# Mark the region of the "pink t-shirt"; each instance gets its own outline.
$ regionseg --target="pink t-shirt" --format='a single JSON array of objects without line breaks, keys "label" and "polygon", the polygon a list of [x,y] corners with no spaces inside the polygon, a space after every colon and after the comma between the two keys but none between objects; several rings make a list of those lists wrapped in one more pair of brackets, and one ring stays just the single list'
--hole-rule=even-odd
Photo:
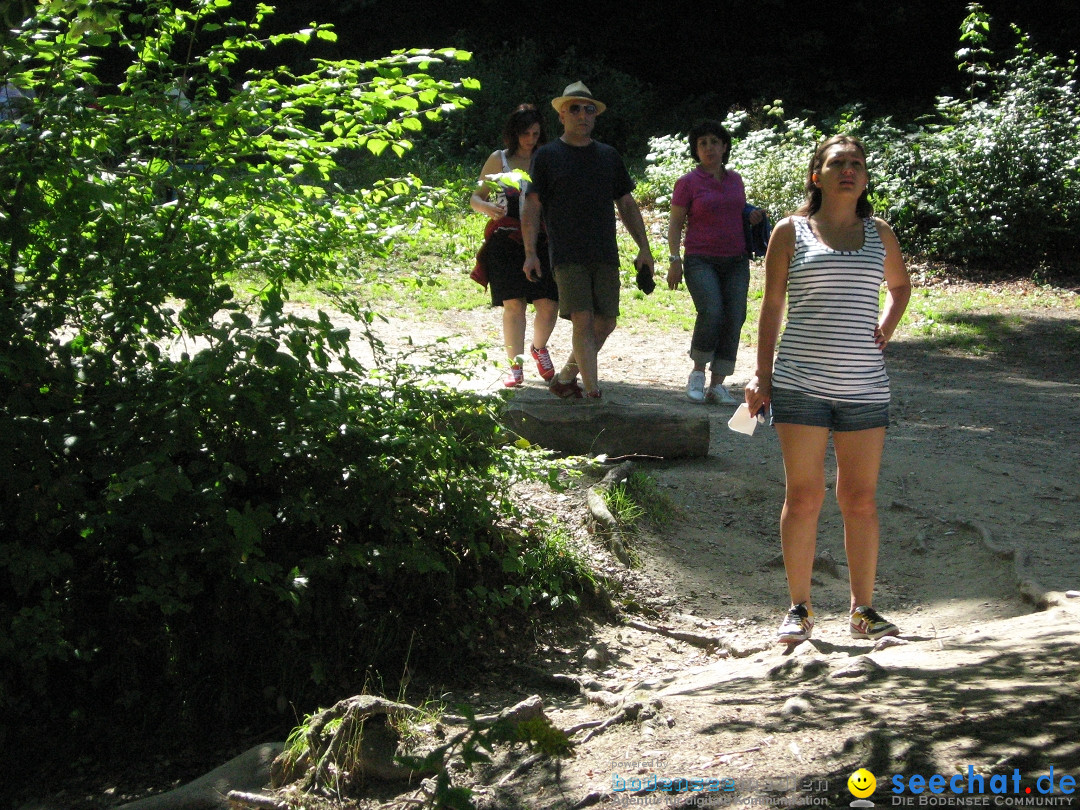
[{"label": "pink t-shirt", "polygon": [[687,222],[684,243],[685,253],[720,257],[737,256],[747,252],[742,216],[746,201],[743,179],[735,172],[728,170],[721,181],[699,167],[676,180],[671,203],[687,209]]}]

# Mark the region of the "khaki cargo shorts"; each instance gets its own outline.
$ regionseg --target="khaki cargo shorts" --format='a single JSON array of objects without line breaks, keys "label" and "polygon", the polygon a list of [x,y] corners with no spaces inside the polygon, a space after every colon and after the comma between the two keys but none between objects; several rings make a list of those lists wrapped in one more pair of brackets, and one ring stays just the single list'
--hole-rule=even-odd
[{"label": "khaki cargo shorts", "polygon": [[617,318],[619,314],[620,277],[618,265],[604,264],[582,264],[569,263],[555,266],[554,273],[559,292],[559,316],[568,319],[573,312],[588,311],[611,318]]}]

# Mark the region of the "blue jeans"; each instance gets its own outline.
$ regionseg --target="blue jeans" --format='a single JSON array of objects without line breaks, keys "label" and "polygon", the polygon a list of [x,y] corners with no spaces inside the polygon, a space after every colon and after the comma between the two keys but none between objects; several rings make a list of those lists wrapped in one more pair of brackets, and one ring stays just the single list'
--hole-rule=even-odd
[{"label": "blue jeans", "polygon": [[734,372],[741,331],[746,316],[750,274],[750,264],[747,256],[715,257],[700,255],[687,255],[685,259],[684,278],[697,311],[697,315],[689,355],[696,365],[711,364],[711,373],[726,377]]}]

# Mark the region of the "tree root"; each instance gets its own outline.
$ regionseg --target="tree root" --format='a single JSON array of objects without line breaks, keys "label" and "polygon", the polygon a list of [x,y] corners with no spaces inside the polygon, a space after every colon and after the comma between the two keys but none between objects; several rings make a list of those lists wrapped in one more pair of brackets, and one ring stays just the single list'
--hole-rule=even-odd
[{"label": "tree root", "polygon": [[615,485],[629,477],[634,468],[633,462],[626,461],[609,471],[598,484],[590,488],[587,493],[587,500],[590,513],[600,534],[604,536],[609,549],[624,566],[631,567],[633,559],[624,541],[618,522],[607,507],[605,496]]},{"label": "tree root", "polygon": [[[996,557],[1012,562],[1020,597],[1034,606],[1039,611],[1059,603],[1054,595],[1036,582],[1030,571],[1028,552],[996,541],[987,527],[977,521],[962,516],[950,517],[943,517],[906,503],[894,500],[889,508],[912,512],[925,518],[944,524],[950,524],[967,528],[978,535],[983,546]],[[925,539],[921,537],[916,539],[920,546],[921,550],[925,552]]]},{"label": "tree root", "polygon": [[275,761],[272,771],[272,784],[275,788],[296,782],[302,791],[321,790],[346,778],[369,776],[388,781],[409,779],[417,774],[397,763],[394,758],[399,736],[389,721],[396,717],[416,716],[419,709],[372,695],[358,695],[341,701],[315,715],[309,723],[304,736],[304,747],[298,752],[287,750]]},{"label": "tree root", "polygon": [[721,657],[745,658],[771,648],[773,643],[764,641],[759,643],[735,644],[725,640],[718,635],[710,635],[675,629],[660,625],[652,625],[636,620],[627,620],[626,625],[632,628],[645,632],[653,633],[687,643],[693,646],[713,652]]},{"label": "tree root", "polygon": [[568,736],[572,736],[580,731],[597,727],[603,724],[604,720],[594,720],[592,721],[587,721],[577,724],[566,729],[563,730]]},{"label": "tree root", "polygon": [[565,683],[575,683],[586,701],[608,709],[614,710],[614,714],[602,720],[586,721],[562,730],[569,738],[582,731],[589,730],[580,742],[585,743],[610,728],[623,722],[634,721],[645,716],[648,711],[642,703],[606,690],[590,688],[596,682],[586,681],[574,675],[562,675],[561,680]]},{"label": "tree root", "polygon": [[455,725],[466,725],[470,723],[479,728],[489,728],[497,722],[506,721],[516,724],[543,716],[544,710],[542,699],[537,695],[532,695],[519,703],[507,708],[496,714],[474,716],[471,721],[462,715],[443,714],[441,719],[445,723]]},{"label": "tree root", "polygon": [[625,623],[630,627],[642,631],[657,634],[687,643],[693,646],[705,649],[724,648],[725,646],[718,636],[701,634],[688,631],[678,630],[663,626],[655,626],[636,620],[629,620]]},{"label": "tree root", "polygon": [[519,763],[506,774],[502,778],[498,783],[499,786],[503,786],[512,779],[516,778],[540,761],[545,758],[545,754],[537,753],[527,758]]},{"label": "tree root", "polygon": [[640,716],[644,707],[639,701],[626,701],[624,700],[617,713],[607,718],[594,728],[589,731],[582,740],[583,744],[612,727],[624,722],[637,720]]},{"label": "tree root", "polygon": [[253,794],[240,791],[229,791],[227,795],[231,807],[237,810],[244,810],[249,808],[256,810],[288,810],[288,805],[272,797],[259,794]]}]

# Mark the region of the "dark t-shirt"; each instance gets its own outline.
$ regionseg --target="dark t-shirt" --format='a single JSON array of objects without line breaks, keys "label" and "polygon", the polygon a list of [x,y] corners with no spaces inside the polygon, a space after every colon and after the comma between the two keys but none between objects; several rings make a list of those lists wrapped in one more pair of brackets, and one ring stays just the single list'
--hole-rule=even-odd
[{"label": "dark t-shirt", "polygon": [[579,263],[619,264],[614,201],[633,191],[634,185],[621,157],[613,147],[594,141],[585,147],[573,146],[558,139],[539,148],[533,157],[528,191],[538,194],[547,231],[552,265]]}]

